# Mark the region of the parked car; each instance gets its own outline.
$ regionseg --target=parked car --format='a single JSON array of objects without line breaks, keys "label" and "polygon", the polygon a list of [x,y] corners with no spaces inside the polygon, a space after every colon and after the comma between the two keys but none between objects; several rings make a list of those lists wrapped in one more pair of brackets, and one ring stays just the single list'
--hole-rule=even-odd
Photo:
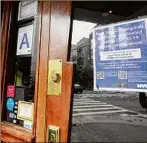
[{"label": "parked car", "polygon": [[142,107],[143,108],[147,109],[147,93],[143,92],[140,92],[139,94],[139,98],[140,104]]},{"label": "parked car", "polygon": [[83,91],[83,87],[79,84],[74,84],[74,93],[82,93]]}]

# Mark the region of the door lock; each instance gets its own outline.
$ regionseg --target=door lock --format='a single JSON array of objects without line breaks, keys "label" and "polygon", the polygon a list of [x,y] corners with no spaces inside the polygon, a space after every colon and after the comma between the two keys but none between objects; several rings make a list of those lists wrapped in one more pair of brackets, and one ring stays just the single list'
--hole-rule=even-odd
[{"label": "door lock", "polygon": [[61,79],[61,75],[60,74],[55,72],[55,73],[52,74],[52,79],[55,83],[59,83]]},{"label": "door lock", "polygon": [[47,94],[53,96],[51,95],[60,96],[62,95],[62,60],[58,59],[59,60],[55,59],[57,60],[49,60],[49,64],[48,68],[49,66],[48,75],[48,87]]},{"label": "door lock", "polygon": [[60,137],[59,129],[60,129],[58,126],[50,125],[48,127],[48,142],[51,143],[59,143]]}]

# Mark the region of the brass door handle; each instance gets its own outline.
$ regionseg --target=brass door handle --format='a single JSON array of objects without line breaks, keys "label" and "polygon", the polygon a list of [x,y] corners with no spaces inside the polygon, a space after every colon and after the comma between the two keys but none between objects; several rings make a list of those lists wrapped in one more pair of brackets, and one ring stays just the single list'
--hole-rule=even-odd
[{"label": "brass door handle", "polygon": [[55,83],[59,83],[61,79],[61,75],[59,73],[55,73],[52,75],[52,79]]}]

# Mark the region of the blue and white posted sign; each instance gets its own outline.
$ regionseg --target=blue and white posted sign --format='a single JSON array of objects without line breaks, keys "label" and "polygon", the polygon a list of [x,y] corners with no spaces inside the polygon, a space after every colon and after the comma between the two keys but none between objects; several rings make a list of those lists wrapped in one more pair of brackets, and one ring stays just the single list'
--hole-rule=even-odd
[{"label": "blue and white posted sign", "polygon": [[30,25],[25,27],[19,28],[18,33],[17,49],[17,51],[16,55],[26,55],[31,54],[32,50],[32,46],[34,34],[33,29],[33,25]]},{"label": "blue and white posted sign", "polygon": [[121,23],[113,24],[106,26],[99,27],[93,30],[93,50],[94,70],[94,90],[99,90],[122,91],[128,91],[147,92],[147,19],[139,19],[141,20],[137,20],[126,22]]}]

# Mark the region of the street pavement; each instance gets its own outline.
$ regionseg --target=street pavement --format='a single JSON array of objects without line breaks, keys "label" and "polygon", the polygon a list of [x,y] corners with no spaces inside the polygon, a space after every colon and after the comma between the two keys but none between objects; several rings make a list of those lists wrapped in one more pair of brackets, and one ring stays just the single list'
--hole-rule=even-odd
[{"label": "street pavement", "polygon": [[72,114],[72,123],[71,138],[71,142],[147,142],[147,115],[146,110],[140,107],[140,106],[137,93],[84,93],[82,94],[75,94],[74,96]]}]

